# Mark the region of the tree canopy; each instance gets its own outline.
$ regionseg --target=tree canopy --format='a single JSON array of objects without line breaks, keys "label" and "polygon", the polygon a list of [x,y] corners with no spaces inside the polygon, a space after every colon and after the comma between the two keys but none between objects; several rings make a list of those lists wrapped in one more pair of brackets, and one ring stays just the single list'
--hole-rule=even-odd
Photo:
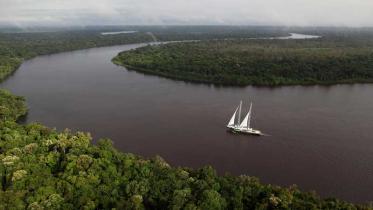
[{"label": "tree canopy", "polygon": [[0,89],[0,120],[16,120],[20,117],[26,114],[27,110],[27,108],[25,104],[25,100],[23,97],[12,95],[9,91],[2,89]]}]

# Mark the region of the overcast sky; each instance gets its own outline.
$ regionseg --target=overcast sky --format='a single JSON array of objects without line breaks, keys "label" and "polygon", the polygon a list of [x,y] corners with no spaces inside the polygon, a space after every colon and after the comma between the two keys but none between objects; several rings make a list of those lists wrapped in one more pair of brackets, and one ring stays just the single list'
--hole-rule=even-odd
[{"label": "overcast sky", "polygon": [[136,24],[148,25],[155,24],[222,24],[245,25],[271,25],[302,26],[373,26],[373,0],[0,0],[0,24],[7,24],[23,26],[32,25],[90,25],[113,24],[117,25]]}]

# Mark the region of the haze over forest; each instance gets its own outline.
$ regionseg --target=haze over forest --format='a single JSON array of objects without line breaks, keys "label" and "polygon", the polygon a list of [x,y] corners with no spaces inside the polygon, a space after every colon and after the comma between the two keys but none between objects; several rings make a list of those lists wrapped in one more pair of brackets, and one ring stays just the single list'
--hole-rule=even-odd
[{"label": "haze over forest", "polygon": [[373,1],[369,0],[267,0],[169,0],[109,0],[105,1],[95,0],[53,0],[0,0],[0,25],[24,27],[29,26],[60,26],[109,25],[220,25],[271,25],[294,26],[337,26],[360,27],[373,27]]}]

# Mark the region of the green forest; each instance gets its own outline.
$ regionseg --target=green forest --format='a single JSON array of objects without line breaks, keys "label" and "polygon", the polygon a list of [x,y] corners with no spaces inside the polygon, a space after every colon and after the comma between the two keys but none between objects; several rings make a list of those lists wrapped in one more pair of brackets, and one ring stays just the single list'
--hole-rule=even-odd
[{"label": "green forest", "polygon": [[226,85],[298,85],[348,83],[367,82],[373,82],[373,32],[353,32],[338,34],[325,33],[321,39],[293,40],[251,39],[217,40],[172,43],[148,46],[121,53],[113,59],[114,63],[125,66],[132,70],[188,81],[202,82]]},{"label": "green forest", "polygon": [[[212,167],[208,166],[198,169],[171,166],[159,156],[148,159],[133,154],[117,151],[109,139],[102,139],[96,144],[92,144],[92,138],[89,133],[65,131],[58,131],[39,124],[22,124],[16,121],[27,114],[27,106],[24,97],[16,96],[5,90],[0,91],[0,209],[27,209],[31,210],[52,209],[191,209],[199,210],[240,209],[341,209],[345,210],[366,209],[373,209],[372,206],[354,204],[333,198],[322,198],[313,192],[303,192],[295,186],[285,187],[263,184],[255,177],[246,176],[218,175]],[[153,39],[144,31],[150,28],[138,27],[139,33],[103,37],[93,30],[89,31],[0,34],[0,79],[7,78],[24,60],[40,55],[92,47],[149,41]],[[263,54],[263,59],[267,55],[260,41],[245,41],[199,42],[201,48],[195,43],[183,43],[149,47],[133,51],[128,55],[123,53],[115,60],[120,61],[129,61],[123,58],[133,56],[131,61],[147,62],[145,55],[154,66],[154,57],[160,58],[163,66],[165,53],[173,52],[171,59],[179,59],[186,53],[185,49],[199,50],[201,64],[205,65],[204,60],[207,46],[216,46],[219,53],[230,55],[239,46],[242,52],[254,50],[248,49],[246,43],[257,43],[257,47]],[[179,31],[167,33],[158,29],[154,33],[161,41],[176,37],[193,39],[195,35],[179,35]],[[367,44],[363,50],[350,51],[366,57],[371,48]],[[282,44],[274,42],[267,46],[281,51]],[[288,41],[289,49],[297,49],[298,44]],[[212,66],[219,66],[213,62],[221,58],[214,56],[215,60],[206,61]],[[299,50],[299,57],[303,58],[304,50]],[[196,61],[190,60],[183,63],[187,65]],[[202,36],[211,37],[211,33],[206,33]],[[310,46],[314,46],[314,42],[307,42]],[[327,49],[323,55],[330,54]],[[189,66],[192,72],[195,67]],[[174,52],[180,47],[178,54]],[[339,56],[338,51],[332,51]],[[304,45],[303,41],[298,43]]]},{"label": "green forest", "polygon": [[8,91],[3,89],[0,89],[0,120],[5,121],[5,120],[9,120],[14,121],[27,114],[27,109],[24,98],[20,96],[16,96],[12,94]]}]

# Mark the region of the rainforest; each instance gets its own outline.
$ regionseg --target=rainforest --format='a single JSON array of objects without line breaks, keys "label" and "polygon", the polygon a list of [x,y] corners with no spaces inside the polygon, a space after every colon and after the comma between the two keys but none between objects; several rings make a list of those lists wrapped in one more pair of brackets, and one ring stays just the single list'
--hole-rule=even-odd
[{"label": "rainforest", "polygon": [[[323,198],[315,192],[305,192],[295,185],[284,187],[261,183],[258,178],[248,175],[218,174],[212,166],[194,168],[179,166],[172,166],[160,156],[148,158],[116,149],[111,139],[103,138],[94,143],[91,134],[87,132],[55,129],[38,123],[24,124],[21,119],[27,115],[28,106],[24,97],[15,95],[4,89],[0,90],[0,209],[209,209],[214,210],[225,209],[373,209],[370,204],[356,204],[335,198]],[[267,85],[371,82],[373,78],[373,41],[370,37],[370,32],[346,32],[344,36],[333,36],[330,31],[323,29],[313,31],[324,38],[313,40],[288,40],[246,39],[288,35],[284,28],[250,28],[212,27],[175,27],[164,30],[156,27],[129,27],[124,29],[138,31],[138,33],[103,36],[98,33],[104,29],[63,32],[21,33],[0,33],[0,80],[6,80],[26,60],[42,55],[95,47],[136,43],[147,43],[155,41],[186,40],[193,40],[197,39],[206,41],[152,45],[122,53],[113,59],[114,63],[147,73],[183,80],[229,85]],[[359,37],[360,42],[353,41],[352,36]],[[310,29],[298,29],[293,31],[305,32]],[[203,28],[201,33],[194,32]]]}]

